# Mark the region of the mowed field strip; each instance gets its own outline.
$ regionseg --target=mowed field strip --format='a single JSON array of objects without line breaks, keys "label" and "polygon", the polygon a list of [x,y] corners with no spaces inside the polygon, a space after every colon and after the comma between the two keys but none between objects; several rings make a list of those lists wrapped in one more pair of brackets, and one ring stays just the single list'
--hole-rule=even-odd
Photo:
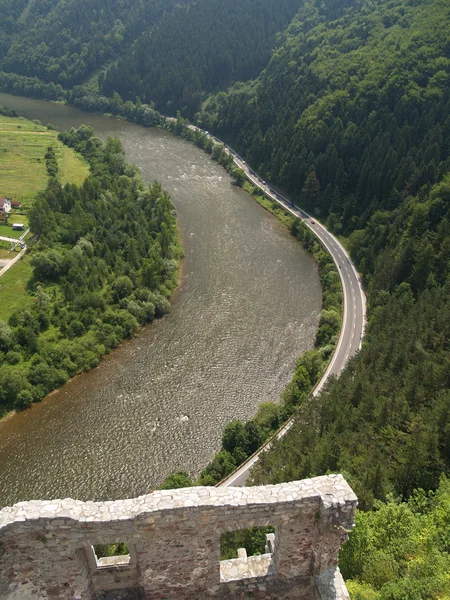
[{"label": "mowed field strip", "polygon": [[45,154],[49,146],[53,147],[56,154],[59,169],[58,178],[62,184],[71,183],[80,185],[89,174],[89,168],[86,162],[71,149],[64,147],[62,143],[57,140],[57,131],[49,131],[43,126],[22,118],[0,116],[0,196],[10,197],[14,200],[21,200],[26,208],[38,192],[45,189],[48,181],[48,177],[45,162]]}]

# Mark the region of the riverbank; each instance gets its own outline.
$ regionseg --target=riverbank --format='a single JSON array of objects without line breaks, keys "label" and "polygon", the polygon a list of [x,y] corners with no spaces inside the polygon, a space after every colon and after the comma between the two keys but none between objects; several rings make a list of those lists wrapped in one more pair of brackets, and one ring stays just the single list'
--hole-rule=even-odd
[{"label": "riverbank", "polygon": [[74,497],[82,499],[106,499],[135,496],[158,486],[168,473],[180,467],[198,475],[219,445],[222,428],[233,418],[245,420],[255,414],[259,404],[279,396],[295,369],[295,358],[313,345],[320,307],[321,290],[316,268],[311,258],[283,227],[228,178],[219,166],[189,142],[160,128],[144,128],[119,120],[80,112],[67,106],[0,94],[0,103],[12,106],[26,117],[52,123],[60,131],[89,122],[101,138],[120,137],[129,160],[139,165],[146,181],[158,179],[176,204],[185,255],[180,286],[173,298],[171,312],[110,353],[96,368],[74,379],[49,398],[18,414],[0,427],[0,476],[4,485],[0,503],[7,504],[32,498]]},{"label": "riverbank", "polygon": [[[139,327],[168,312],[168,300],[177,285],[182,253],[173,205],[158,183],[146,187],[136,168],[127,164],[119,141],[111,138],[103,145],[90,127],[82,127],[59,135],[59,142],[81,153],[88,162],[92,171],[83,188],[72,185],[63,186],[51,175],[46,191],[37,198],[29,210],[30,225],[37,238],[29,263],[32,271],[22,293],[30,299],[26,310],[18,308],[14,298],[10,298],[8,324],[3,324],[0,360],[3,364],[1,377],[0,406],[5,410],[27,408],[78,374],[98,365],[99,360],[125,339],[133,335]],[[47,151],[47,170],[54,154]]]},{"label": "riverbank", "polygon": [[[187,124],[179,116],[175,119],[165,119],[165,126],[170,130],[188,139],[207,153],[232,175],[236,183],[248,193],[266,210],[274,216],[302,243],[304,248],[312,254],[318,266],[322,289],[322,310],[316,337],[315,350],[307,352],[298,359],[294,375],[281,396],[281,404],[274,402],[267,402],[260,406],[256,414],[245,423],[235,420],[228,424],[223,431],[221,449],[203,471],[195,482],[198,485],[215,485],[223,480],[258,451],[270,439],[286,427],[294,415],[304,404],[330,367],[338,340],[343,332],[343,288],[338,270],[329,251],[302,221],[288,212],[278,203],[264,195],[235,163],[233,152],[222,144],[218,144],[207,133]],[[170,475],[163,483],[164,488],[186,486],[194,483],[186,472],[178,471]]]}]

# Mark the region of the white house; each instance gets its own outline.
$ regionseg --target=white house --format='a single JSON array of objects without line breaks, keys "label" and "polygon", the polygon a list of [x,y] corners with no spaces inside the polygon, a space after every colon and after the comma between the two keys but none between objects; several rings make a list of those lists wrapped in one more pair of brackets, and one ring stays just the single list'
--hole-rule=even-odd
[{"label": "white house", "polygon": [[11,212],[11,202],[10,200],[6,198],[0,197],[0,213],[2,213],[5,215]]}]

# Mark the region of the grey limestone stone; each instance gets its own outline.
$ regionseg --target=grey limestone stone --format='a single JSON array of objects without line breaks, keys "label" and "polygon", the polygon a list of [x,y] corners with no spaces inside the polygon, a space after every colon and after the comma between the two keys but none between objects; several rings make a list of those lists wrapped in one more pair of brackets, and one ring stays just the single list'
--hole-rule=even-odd
[{"label": "grey limestone stone", "polygon": [[[210,598],[228,600],[252,597],[267,600],[295,599],[300,600],[348,600],[348,595],[337,565],[338,552],[352,526],[357,499],[341,475],[330,475],[285,484],[246,488],[217,488],[201,487],[159,491],[133,499],[102,502],[83,502],[73,499],[22,502],[0,510],[0,599],[5,600],[24,600],[31,599],[54,600],[74,598],[85,600],[128,598],[204,600]],[[270,524],[276,528],[267,541],[266,554],[248,558],[243,550],[236,560],[220,561],[220,537],[223,532]],[[93,545],[128,542],[130,560],[96,560]]]}]

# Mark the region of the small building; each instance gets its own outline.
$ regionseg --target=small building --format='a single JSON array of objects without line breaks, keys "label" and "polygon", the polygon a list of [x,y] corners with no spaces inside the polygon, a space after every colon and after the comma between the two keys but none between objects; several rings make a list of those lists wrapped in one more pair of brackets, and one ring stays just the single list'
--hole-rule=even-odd
[{"label": "small building", "polygon": [[5,215],[10,213],[11,209],[11,202],[8,198],[0,197],[0,213],[4,214]]},{"label": "small building", "polygon": [[11,200],[10,203],[11,203],[11,207],[17,209],[18,207],[19,209],[21,205],[21,201],[15,201]]},{"label": "small building", "polygon": [[13,223],[12,226],[13,230],[23,230],[24,228],[24,224],[20,223]]}]

